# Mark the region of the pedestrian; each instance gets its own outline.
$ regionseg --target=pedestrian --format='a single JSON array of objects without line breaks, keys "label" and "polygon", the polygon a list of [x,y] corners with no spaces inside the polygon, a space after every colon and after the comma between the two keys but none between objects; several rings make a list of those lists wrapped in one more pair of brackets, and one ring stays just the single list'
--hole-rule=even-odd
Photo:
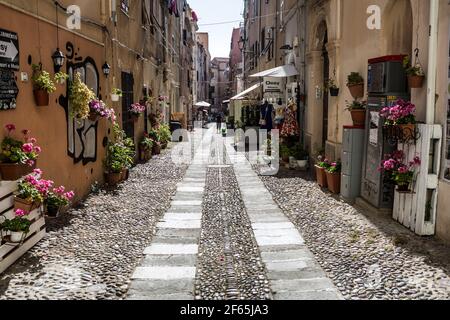
[{"label": "pedestrian", "polygon": [[217,128],[217,132],[219,133],[221,132],[222,124],[222,117],[219,113],[219,116],[218,114],[216,118]]}]

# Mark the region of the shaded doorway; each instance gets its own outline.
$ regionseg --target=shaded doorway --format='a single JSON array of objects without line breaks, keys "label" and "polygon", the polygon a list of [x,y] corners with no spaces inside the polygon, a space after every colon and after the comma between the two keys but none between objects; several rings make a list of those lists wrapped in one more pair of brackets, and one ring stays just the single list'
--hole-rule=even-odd
[{"label": "shaded doorway", "polygon": [[121,79],[123,95],[122,98],[122,121],[123,129],[129,138],[134,139],[134,122],[131,118],[128,110],[133,103],[134,95],[133,91],[134,83],[134,78],[132,74],[128,73],[122,72]]}]

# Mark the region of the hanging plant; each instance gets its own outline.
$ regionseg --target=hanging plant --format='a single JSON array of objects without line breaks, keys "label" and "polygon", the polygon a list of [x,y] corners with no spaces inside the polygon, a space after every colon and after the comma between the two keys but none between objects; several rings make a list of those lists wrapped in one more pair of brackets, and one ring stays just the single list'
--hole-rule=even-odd
[{"label": "hanging plant", "polygon": [[49,94],[53,93],[56,89],[55,85],[49,73],[42,69],[42,64],[38,65],[32,64],[33,73],[32,80],[34,89],[33,90],[35,101],[37,106],[49,106]]},{"label": "hanging plant", "polygon": [[69,96],[70,104],[70,116],[75,118],[82,119],[87,119],[90,114],[90,107],[89,103],[96,98],[95,93],[91,90],[81,81],[81,76],[78,72],[74,74],[74,78],[72,82],[70,88],[70,98]]},{"label": "hanging plant", "polygon": [[68,74],[65,73],[61,71],[57,73],[56,73],[54,77],[56,83],[63,85],[69,77]]},{"label": "hanging plant", "polygon": [[418,59],[418,49],[416,49],[416,61],[414,65],[415,66],[411,65],[411,60],[409,56],[406,56],[403,61],[403,65],[408,78],[408,84],[410,88],[422,88],[424,79],[425,79],[425,74],[423,70],[422,66],[419,60]]}]

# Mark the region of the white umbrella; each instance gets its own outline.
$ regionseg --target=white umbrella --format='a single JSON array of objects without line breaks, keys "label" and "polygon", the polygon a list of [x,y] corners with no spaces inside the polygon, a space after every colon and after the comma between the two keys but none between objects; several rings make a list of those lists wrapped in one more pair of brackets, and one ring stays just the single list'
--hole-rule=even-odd
[{"label": "white umbrella", "polygon": [[194,105],[194,106],[201,107],[209,107],[212,105],[204,101],[201,102],[199,102]]}]

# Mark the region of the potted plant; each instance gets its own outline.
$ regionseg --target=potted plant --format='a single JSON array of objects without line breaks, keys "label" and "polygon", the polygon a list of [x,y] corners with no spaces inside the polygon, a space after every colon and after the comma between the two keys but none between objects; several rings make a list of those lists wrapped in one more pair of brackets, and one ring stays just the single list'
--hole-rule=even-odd
[{"label": "potted plant", "polygon": [[416,169],[421,166],[421,159],[416,156],[413,160],[406,164],[405,163],[405,155],[402,151],[398,151],[391,155],[387,155],[381,164],[380,171],[385,172],[385,173],[397,187],[398,192],[411,192],[410,189],[411,183],[413,182]]},{"label": "potted plant", "polygon": [[355,126],[364,126],[365,124],[366,116],[366,112],[367,102],[365,101],[360,102],[356,100],[355,100],[351,102],[352,103],[347,102],[347,110],[349,110],[350,111],[354,127]]},{"label": "potted plant", "polygon": [[49,94],[54,92],[56,89],[55,85],[51,78],[50,74],[46,71],[42,69],[42,65],[36,65],[32,65],[33,73],[32,79],[33,83],[33,88],[34,86],[33,92],[35,100],[37,106],[49,106]]},{"label": "potted plant", "polygon": [[415,115],[416,108],[415,105],[408,101],[403,100],[399,99],[393,107],[387,107],[383,108],[380,112],[381,117],[385,118],[385,126],[398,126],[401,131],[401,135],[404,137],[411,137],[415,135],[416,118]]},{"label": "potted plant", "polygon": [[364,96],[364,80],[362,76],[357,72],[351,72],[351,73],[348,77],[347,86],[350,90],[351,94],[355,99],[360,98]]},{"label": "potted plant", "polygon": [[331,96],[335,97],[339,95],[339,89],[336,85],[333,79],[328,79],[325,83],[325,91],[329,92]]},{"label": "potted plant", "polygon": [[14,197],[14,209],[21,209],[25,211],[30,212],[40,207],[47,195],[49,190],[53,186],[53,181],[41,179],[42,171],[39,169],[35,169],[32,173],[24,177],[18,184],[18,190]]},{"label": "potted plant", "polygon": [[292,154],[294,158],[295,158],[297,163],[297,167],[301,169],[305,169],[308,165],[309,156],[308,154],[300,143],[297,143],[294,147],[292,151]]},{"label": "potted plant", "polygon": [[338,161],[330,164],[326,170],[327,183],[329,191],[335,194],[339,194],[340,192],[341,180],[341,170],[342,166],[340,161]]},{"label": "potted plant", "polygon": [[[125,136],[125,138],[123,141],[123,145],[124,145],[126,149],[127,157],[125,158],[125,162],[124,169],[122,173],[122,180],[127,180],[129,177],[129,170],[134,164],[134,158],[136,155],[135,149],[135,145],[133,139]],[[125,135],[124,131],[123,134]]]},{"label": "potted plant", "polygon": [[7,124],[5,127],[6,131],[6,135],[1,144],[0,149],[0,173],[3,180],[7,180],[14,181],[19,179],[33,170],[36,166],[36,162],[38,157],[41,152],[41,148],[36,143],[38,141],[34,138],[29,138],[30,130],[22,130],[23,137],[23,141],[17,140],[11,136],[16,128],[14,124]]},{"label": "potted plant", "polygon": [[109,142],[107,149],[107,155],[105,161],[105,178],[106,182],[110,185],[116,185],[121,182],[126,174],[126,170],[131,167],[134,162],[134,149],[132,152],[131,144],[134,145],[131,139],[127,138],[124,131],[120,129],[118,124],[113,124],[114,137],[113,141]]},{"label": "potted plant", "polygon": [[287,145],[283,144],[281,145],[280,146],[280,155],[283,162],[288,163],[289,163],[289,159],[292,153],[291,154],[291,150]]},{"label": "potted plant", "polygon": [[319,186],[323,188],[327,188],[328,184],[327,182],[326,169],[328,169],[329,168],[331,164],[328,159],[324,158],[323,156],[319,156],[317,164],[315,165],[317,182]]},{"label": "potted plant", "polygon": [[143,138],[139,144],[140,152],[140,160],[144,162],[145,162],[151,159],[152,158],[153,140],[149,138],[148,134],[146,133],[145,133]]},{"label": "potted plant", "polygon": [[80,73],[76,72],[74,75],[74,79],[70,85],[70,93],[69,97],[70,103],[70,115],[75,118],[80,119],[88,119],[90,115],[91,109],[89,104],[96,98],[94,92],[87,87],[87,85],[82,82]]},{"label": "potted plant", "polygon": [[122,90],[117,88],[113,88],[111,94],[111,100],[114,102],[118,102],[123,95],[123,94]]},{"label": "potted plant", "polygon": [[221,131],[222,137],[226,137],[227,133],[227,129],[226,128],[222,128]]},{"label": "potted plant", "polygon": [[13,219],[4,221],[2,224],[2,229],[10,232],[9,242],[14,243],[21,243],[26,237],[29,232],[31,224],[31,221],[27,218],[28,212],[21,209],[16,209],[14,212],[15,216]]},{"label": "potted plant", "polygon": [[413,66],[411,65],[409,56],[406,56],[403,62],[404,66],[407,76],[408,80],[408,84],[410,88],[422,88],[425,77],[425,74],[422,67],[420,63],[417,63]]},{"label": "potted plant", "polygon": [[161,147],[162,149],[166,149],[168,145],[168,144],[172,139],[172,134],[170,130],[170,126],[166,124],[163,124],[159,126],[159,138],[161,143]]},{"label": "potted plant", "polygon": [[140,116],[145,112],[146,108],[146,107],[138,103],[135,103],[130,106],[129,111],[131,118],[134,122],[137,122]]},{"label": "potted plant", "polygon": [[65,84],[66,80],[70,79],[69,78],[68,74],[65,73],[61,71],[57,72],[54,77],[56,83],[61,85]]},{"label": "potted plant", "polygon": [[66,192],[64,186],[62,186],[53,189],[53,191],[48,193],[45,200],[45,204],[47,216],[52,217],[58,217],[62,210],[68,206],[69,206],[70,202],[73,198],[75,194],[73,191]]},{"label": "potted plant", "polygon": [[152,150],[153,155],[159,155],[161,152],[161,147],[162,149],[161,143],[161,139],[159,130],[153,128],[148,132],[149,138],[153,141],[153,145]]},{"label": "potted plant", "polygon": [[89,106],[90,110],[88,119],[91,121],[95,122],[99,120],[101,118],[105,118],[110,120],[115,123],[116,118],[114,109],[110,108],[107,107],[105,103],[101,100],[94,99],[89,102]]}]

